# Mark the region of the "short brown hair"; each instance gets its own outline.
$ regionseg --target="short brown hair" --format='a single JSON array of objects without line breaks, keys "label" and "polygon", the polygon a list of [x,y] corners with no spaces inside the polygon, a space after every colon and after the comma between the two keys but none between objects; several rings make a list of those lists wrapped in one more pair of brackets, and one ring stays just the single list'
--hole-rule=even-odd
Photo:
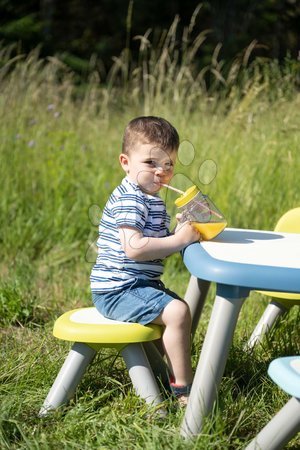
[{"label": "short brown hair", "polygon": [[162,118],[153,116],[141,116],[130,121],[125,130],[123,139],[122,152],[128,154],[131,148],[138,142],[146,144],[153,144],[161,146],[163,150],[177,151],[179,146],[179,136],[177,130],[166,120]]}]

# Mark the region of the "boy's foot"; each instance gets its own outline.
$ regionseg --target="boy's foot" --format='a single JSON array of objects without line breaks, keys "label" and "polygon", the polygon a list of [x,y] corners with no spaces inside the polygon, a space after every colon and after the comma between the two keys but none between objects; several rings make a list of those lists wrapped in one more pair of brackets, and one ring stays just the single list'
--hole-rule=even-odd
[{"label": "boy's foot", "polygon": [[186,407],[188,402],[189,396],[182,395],[177,397],[178,402],[181,407]]},{"label": "boy's foot", "polygon": [[171,381],[170,384],[171,390],[173,394],[177,399],[180,405],[181,406],[185,407],[187,404],[189,396],[191,389],[192,384],[186,385],[178,385]]}]

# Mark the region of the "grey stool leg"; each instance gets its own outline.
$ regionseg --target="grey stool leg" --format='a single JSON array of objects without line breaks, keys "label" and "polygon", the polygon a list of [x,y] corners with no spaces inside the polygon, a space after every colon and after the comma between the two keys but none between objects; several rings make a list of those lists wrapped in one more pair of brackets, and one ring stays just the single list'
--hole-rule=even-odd
[{"label": "grey stool leg", "polygon": [[194,336],[202,311],[208,291],[210,286],[210,282],[203,280],[199,279],[192,275],[190,278],[188,286],[185,294],[184,299],[188,304],[190,308],[192,320],[192,336]]},{"label": "grey stool leg", "polygon": [[121,353],[124,359],[133,385],[138,396],[144,399],[148,404],[152,404],[153,406],[158,405],[162,402],[162,399],[159,388],[157,384],[142,344],[138,343],[131,343],[122,349]]},{"label": "grey stool leg", "polygon": [[96,354],[96,351],[84,343],[75,343],[69,353],[49,392],[39,413],[39,417],[44,416],[51,410],[55,409],[70,400],[73,396],[75,391],[85,372],[87,367],[91,362]]},{"label": "grey stool leg", "polygon": [[264,336],[273,325],[278,318],[283,315],[287,312],[287,308],[283,305],[273,299],[270,303],[265,310],[259,321],[250,338],[247,344],[247,348],[250,349],[254,347],[257,344],[261,342]]},{"label": "grey stool leg", "polygon": [[145,352],[153,372],[155,377],[159,383],[166,385],[169,383],[169,371],[168,366],[164,360],[162,355],[159,351],[156,345],[152,342],[145,342],[141,345],[143,345]]},{"label": "grey stool leg", "polygon": [[297,432],[300,432],[300,399],[292,397],[286,404],[273,418],[248,445],[245,450],[281,450],[289,441],[289,440],[295,436]]}]

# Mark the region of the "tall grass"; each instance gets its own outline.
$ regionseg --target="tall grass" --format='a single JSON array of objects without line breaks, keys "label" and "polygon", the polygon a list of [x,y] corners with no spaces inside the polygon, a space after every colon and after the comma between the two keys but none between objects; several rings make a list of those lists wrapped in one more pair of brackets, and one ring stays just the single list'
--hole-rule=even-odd
[{"label": "tall grass", "polygon": [[[134,64],[128,48],[116,59],[107,79],[103,80],[94,71],[84,89],[78,85],[72,72],[56,58],[39,59],[37,51],[11,58],[11,49],[1,50],[0,143],[0,173],[1,185],[0,208],[1,231],[0,242],[0,273],[1,369],[0,447],[12,449],[33,448],[161,448],[240,449],[286,401],[286,396],[275,387],[266,376],[267,364],[276,356],[299,352],[299,313],[295,309],[254,354],[245,354],[242,349],[266,304],[254,293],[243,308],[222,385],[218,406],[212,419],[207,420],[205,431],[194,443],[182,442],[177,433],[183,412],[173,410],[165,421],[159,420],[133,395],[123,363],[118,357],[112,360],[108,351],[100,354],[81,384],[73,404],[45,419],[37,419],[36,414],[67,352],[68,345],[51,338],[51,327],[58,314],[73,307],[90,305],[89,274],[94,256],[91,245],[97,237],[96,218],[113,188],[123,177],[117,158],[125,125],[134,116],[144,114],[163,115],[177,127],[182,141],[174,184],[183,188],[193,182],[210,195],[227,217],[229,226],[266,229],[272,229],[279,216],[289,208],[299,205],[300,197],[297,180],[300,169],[299,142],[300,97],[297,90],[299,63],[288,59],[281,67],[276,61],[250,60],[255,42],[229,65],[219,60],[219,45],[215,50],[207,67],[197,67],[195,56],[205,41],[206,31],[195,37],[193,33],[197,10],[189,25],[179,37],[177,17],[168,31],[158,36],[149,31],[133,40],[140,45],[138,60]],[[189,276],[179,256],[175,255],[167,260],[164,281],[182,296]],[[193,347],[193,362],[195,367],[209,317],[214,291],[212,286]],[[174,213],[172,193],[164,193],[170,213]],[[300,440],[295,438],[287,448],[299,448]]]}]

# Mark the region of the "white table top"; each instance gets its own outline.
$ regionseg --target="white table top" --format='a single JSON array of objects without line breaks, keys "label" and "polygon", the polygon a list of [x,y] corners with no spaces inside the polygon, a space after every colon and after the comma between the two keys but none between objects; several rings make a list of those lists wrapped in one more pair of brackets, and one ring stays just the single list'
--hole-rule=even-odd
[{"label": "white table top", "polygon": [[190,272],[196,277],[226,285],[257,289],[290,292],[300,292],[300,234],[267,231],[226,228],[221,234],[211,241],[204,241],[200,243],[195,243],[187,247],[184,252],[184,262]]},{"label": "white table top", "polygon": [[267,231],[247,230],[243,230],[227,228],[224,232],[211,241],[203,241],[200,245],[214,258],[220,260],[240,263],[282,267],[300,268],[300,234],[271,232]]}]

